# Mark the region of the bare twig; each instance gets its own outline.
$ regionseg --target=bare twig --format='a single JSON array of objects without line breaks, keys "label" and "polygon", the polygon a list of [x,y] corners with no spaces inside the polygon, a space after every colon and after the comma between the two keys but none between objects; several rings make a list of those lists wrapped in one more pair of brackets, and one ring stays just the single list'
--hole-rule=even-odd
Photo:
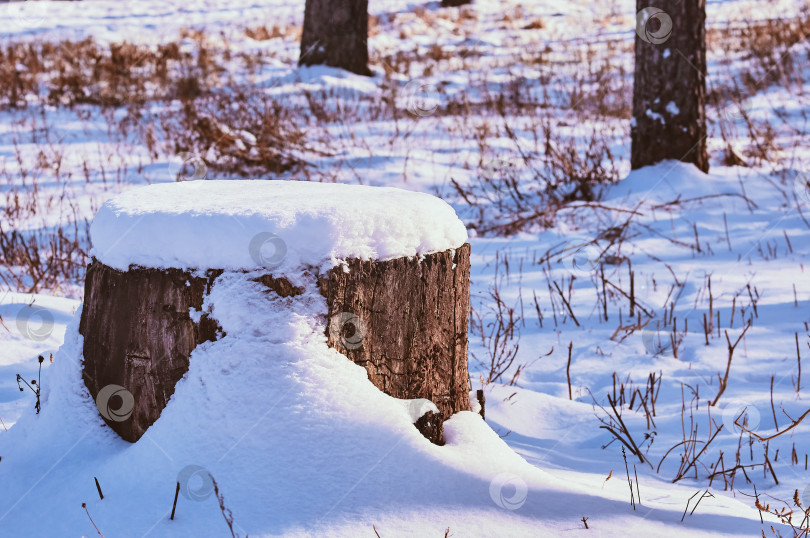
[{"label": "bare twig", "polygon": [[569,400],[572,400],[572,393],[570,373],[570,367],[571,363],[572,351],[573,342],[571,340],[568,347],[568,358],[566,370],[567,380],[568,384],[568,388]]},{"label": "bare twig", "polygon": [[103,538],[104,538],[104,536],[96,525],[89,513],[88,509],[87,508],[86,503],[82,503],[82,508],[84,508],[86,512],[89,519],[93,525],[98,534]]},{"label": "bare twig", "polygon": [[770,389],[770,400],[772,411],[773,416],[776,430],[779,431],[779,427],[777,419],[775,412],[774,402],[773,401],[773,388],[774,380],[775,376],[773,374],[771,378]]},{"label": "bare twig", "polygon": [[722,423],[719,428],[715,432],[710,439],[706,442],[702,448],[698,453],[691,461],[687,466],[673,481],[673,483],[678,481],[685,476],[686,472],[695,464],[706,449],[711,443],[717,435],[723,428]]},{"label": "bare twig", "polygon": [[570,305],[556,281],[553,282],[553,283],[559,294],[563,302],[571,316],[573,320],[578,327],[581,326],[574,314]]},{"label": "bare twig", "polygon": [[175,492],[173,504],[170,520],[173,520],[174,518],[177,502],[180,489],[180,484],[178,481],[176,484],[176,490]]},{"label": "bare twig", "polygon": [[798,333],[796,331],[795,335],[796,351],[797,355],[798,373],[797,381],[796,386],[796,392],[800,394],[801,384],[801,359],[799,343],[798,337]]},{"label": "bare twig", "polygon": [[622,453],[624,461],[626,467],[627,479],[630,492],[631,500],[631,504],[634,510],[636,509],[635,504],[635,498],[632,484],[630,480],[629,474],[629,470],[626,458],[625,448],[622,446]]},{"label": "bare twig", "polygon": [[717,402],[726,389],[728,381],[734,350],[751,326],[750,320],[744,329],[733,345],[732,345],[728,336],[728,332],[726,330],[725,332],[728,348],[728,359],[727,366],[724,377],[721,379],[718,373],[718,378],[720,382],[720,385],[718,393],[715,398],[709,405],[714,406],[718,403]]},{"label": "bare twig", "polygon": [[220,492],[216,481],[213,476],[209,473],[214,486],[215,494],[218,500],[220,509],[233,538],[239,538],[235,532],[233,528],[234,524],[234,518],[231,510],[225,506],[224,496]]},{"label": "bare twig", "polygon": [[766,442],[778,437],[789,431],[799,425],[810,413],[810,409],[809,409],[789,426],[780,432],[770,436],[766,437],[761,436],[745,427],[737,422],[744,412],[745,408],[742,413],[736,418],[734,423],[744,431],[748,433],[760,441]]}]

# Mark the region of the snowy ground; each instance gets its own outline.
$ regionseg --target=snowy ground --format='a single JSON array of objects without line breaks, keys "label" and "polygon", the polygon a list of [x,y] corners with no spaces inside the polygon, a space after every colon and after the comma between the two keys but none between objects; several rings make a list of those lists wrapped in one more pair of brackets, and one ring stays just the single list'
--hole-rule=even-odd
[{"label": "snowy ground", "polygon": [[[709,87],[722,88],[753,74],[741,104],[751,123],[733,106],[709,109],[712,168],[709,177],[673,161],[629,174],[629,121],[634,3],[478,2],[470,10],[440,10],[436,3],[372,2],[371,80],[328,69],[295,68],[303,4],[258,0],[245,9],[220,1],[123,3],[91,1],[2,4],[2,41],[79,39],[92,34],[102,44],[131,40],[150,45],[176,40],[182,28],[205,28],[212,47],[258,55],[264,60],[256,70],[233,61],[242,78],[290,107],[300,106],[302,91],[339,93],[347,111],[369,111],[366,118],[340,114],[320,126],[309,112],[298,117],[314,147],[329,151],[305,155],[315,166],[310,179],[389,186],[442,195],[471,227],[473,304],[484,330],[472,332],[470,367],[474,390],[488,376],[497,295],[517,323],[504,351],[517,347],[513,368],[485,388],[487,422],[505,445],[473,416],[458,416],[448,426],[450,445],[436,448],[419,437],[395,402],[371,390],[358,369],[343,363],[318,340],[317,297],[273,304],[261,315],[283,319],[278,332],[248,343],[224,341],[199,351],[169,408],[141,442],[128,446],[103,427],[95,407],[80,390],[75,314],[81,306],[81,278],[25,293],[36,284],[23,267],[5,268],[0,290],[0,534],[47,536],[56,528],[90,536],[95,532],[81,502],[105,535],[220,535],[228,532],[214,497],[181,503],[176,522],[167,521],[176,474],[187,465],[200,465],[215,476],[242,535],[307,534],[352,535],[398,535],[531,536],[593,532],[599,535],[771,535],[792,536],[792,529],[754,507],[754,483],[763,505],[793,509],[792,496],[810,507],[810,420],[765,445],[737,427],[734,419],[746,410],[749,430],[764,437],[782,430],[808,409],[810,295],[805,265],[810,255],[810,193],[794,178],[810,164],[806,39],[785,52],[802,76],[772,82],[748,54],[710,36]],[[4,200],[2,228],[47,235],[60,226],[88,252],[87,223],[110,195],[149,183],[173,182],[185,157],[173,154],[171,140],[159,140],[156,154],[137,136],[112,136],[109,121],[96,106],[41,107],[34,100],[26,110],[0,111],[0,167]],[[605,190],[598,206],[574,202],[557,211],[551,230],[535,225],[505,236],[476,232],[480,211],[500,223],[497,206],[467,204],[451,185],[476,186],[476,178],[508,163],[529,193],[542,158],[535,151],[548,118],[561,145],[571,137],[584,152],[596,131],[610,150],[619,181]],[[709,28],[798,14],[800,2],[726,1],[708,2]],[[629,473],[638,472],[641,503],[633,510],[619,442],[600,425],[624,386],[623,420],[646,462],[628,454]],[[222,283],[211,300],[221,322],[249,335],[252,324],[231,307],[233,297],[251,301],[251,286],[231,280]],[[516,89],[523,100],[547,93],[552,106],[540,112],[515,105],[505,118],[479,103]],[[37,378],[37,355],[43,355],[44,412],[34,416],[32,392],[18,390],[14,374]],[[308,428],[291,433],[282,418],[306,402],[322,411]],[[639,402],[651,372],[661,380],[651,421]],[[276,346],[281,365],[242,360],[252,346]],[[714,473],[722,455],[723,466],[754,465],[729,484]],[[727,336],[733,344],[751,322],[735,350],[725,391],[712,407],[728,362]],[[279,26],[280,37],[258,41],[245,36],[245,27]],[[724,166],[723,153],[729,142],[751,167]],[[240,376],[221,376],[213,361],[226,361]],[[634,275],[636,320],[630,318],[630,269]],[[92,477],[101,479],[106,499],[98,501]],[[469,104],[471,113],[452,113],[453,103]],[[798,383],[797,339],[805,373]],[[672,482],[703,447],[697,464]],[[379,104],[395,93],[397,110]],[[571,342],[571,396],[566,373]],[[668,343],[675,324],[677,357]],[[304,179],[296,170],[280,177]]]}]

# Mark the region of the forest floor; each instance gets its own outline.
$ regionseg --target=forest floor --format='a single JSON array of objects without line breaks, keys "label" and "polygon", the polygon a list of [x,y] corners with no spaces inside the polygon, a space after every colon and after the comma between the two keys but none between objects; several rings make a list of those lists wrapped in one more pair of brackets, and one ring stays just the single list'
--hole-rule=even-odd
[{"label": "forest floor", "polygon": [[[296,67],[304,3],[257,0],[242,10],[219,0],[126,3],[90,0],[82,2],[29,2],[0,5],[6,24],[0,36],[0,98],[0,268],[0,447],[33,411],[33,393],[18,390],[15,374],[36,379],[38,355],[56,353],[81,302],[89,223],[103,201],[120,192],[150,183],[233,177],[327,181],[396,187],[435,194],[450,202],[467,225],[472,246],[472,310],[470,364],[473,389],[485,388],[486,421],[508,446],[555,484],[567,483],[576,516],[544,526],[542,479],[510,470],[506,495],[481,494],[493,512],[477,518],[482,505],[464,501],[427,514],[430,532],[498,534],[485,520],[518,537],[540,527],[559,533],[590,529],[607,536],[641,533],[791,536],[804,524],[802,511],[810,506],[810,418],[788,430],[806,412],[810,375],[810,292],[805,265],[810,258],[810,97],[810,4],[792,1],[717,0],[708,4],[709,176],[675,161],[629,172],[635,2],[496,2],[479,0],[464,9],[397,1],[371,2],[369,78],[329,68]],[[406,534],[412,513],[382,507],[358,517],[359,505],[346,504],[319,529],[348,535],[360,528],[386,536]],[[0,459],[0,479],[25,482],[0,495],[0,529],[33,518],[40,476],[5,471]],[[312,531],[312,513],[304,511],[250,534]],[[38,451],[44,470],[59,468],[61,452]],[[419,495],[409,490],[402,504],[417,508]],[[792,521],[766,512],[792,511]],[[82,511],[72,524],[90,526]],[[26,500],[11,497],[19,490],[32,492]]]}]

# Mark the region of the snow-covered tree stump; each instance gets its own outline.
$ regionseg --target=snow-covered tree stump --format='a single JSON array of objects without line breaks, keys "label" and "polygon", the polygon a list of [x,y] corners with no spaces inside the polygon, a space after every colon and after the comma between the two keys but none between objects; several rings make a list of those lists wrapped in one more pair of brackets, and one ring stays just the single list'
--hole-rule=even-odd
[{"label": "snow-covered tree stump", "polygon": [[448,204],[427,195],[382,188],[271,181],[202,181],[145,187],[117,197],[103,206],[91,229],[94,258],[87,271],[80,331],[84,338],[84,381],[106,423],[124,439],[135,443],[158,418],[174,393],[175,385],[189,369],[191,352],[201,343],[223,337],[223,330],[205,308],[205,296],[218,277],[227,271],[249,272],[269,291],[286,298],[301,295],[307,285],[315,287],[326,300],[326,343],[366,369],[371,382],[385,393],[400,399],[430,399],[440,412],[413,418],[418,428],[434,442],[441,442],[441,422],[455,412],[470,409],[467,352],[470,250],[463,227]]}]

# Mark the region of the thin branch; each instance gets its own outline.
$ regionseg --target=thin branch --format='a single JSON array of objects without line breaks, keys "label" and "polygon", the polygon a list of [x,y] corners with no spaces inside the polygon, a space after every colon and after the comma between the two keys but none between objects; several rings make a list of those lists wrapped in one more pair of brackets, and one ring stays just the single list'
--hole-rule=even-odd
[{"label": "thin branch", "polygon": [[728,359],[727,366],[724,377],[720,381],[720,385],[717,396],[715,398],[710,404],[711,406],[715,406],[721,396],[724,392],[727,386],[734,350],[751,326],[751,322],[750,320],[744,329],[733,345],[732,345],[728,336],[728,331],[725,332],[728,348]]},{"label": "thin branch", "polygon": [[763,437],[756,433],[750,430],[744,426],[739,424],[738,421],[740,417],[744,413],[745,408],[742,413],[735,420],[735,425],[739,427],[744,431],[748,433],[759,440],[764,442],[771,440],[780,436],[789,431],[801,423],[810,413],[810,408],[789,426],[785,429],[773,435],[767,437]]}]

